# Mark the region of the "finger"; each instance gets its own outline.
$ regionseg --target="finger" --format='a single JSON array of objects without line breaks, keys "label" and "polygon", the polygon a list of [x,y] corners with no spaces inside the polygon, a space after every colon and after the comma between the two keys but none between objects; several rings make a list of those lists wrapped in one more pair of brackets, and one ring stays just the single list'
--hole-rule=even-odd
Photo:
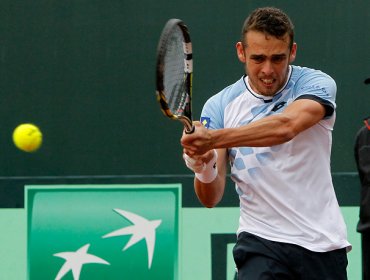
[{"label": "finger", "polygon": [[194,151],[192,151],[192,150],[187,148],[183,148],[183,153],[186,154],[191,157],[194,156]]}]

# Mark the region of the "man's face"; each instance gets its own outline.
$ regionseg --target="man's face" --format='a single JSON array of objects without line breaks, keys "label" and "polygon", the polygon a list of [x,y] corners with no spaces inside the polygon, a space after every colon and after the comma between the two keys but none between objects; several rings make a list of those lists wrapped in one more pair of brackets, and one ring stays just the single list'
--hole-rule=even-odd
[{"label": "man's face", "polygon": [[295,59],[296,51],[296,44],[293,44],[292,48],[289,47],[290,39],[287,33],[282,39],[279,39],[257,31],[248,31],[246,35],[244,45],[241,41],[236,44],[239,60],[245,64],[245,70],[248,76],[250,85],[255,92],[265,96],[273,96],[285,83],[287,79],[289,63],[290,63]]}]

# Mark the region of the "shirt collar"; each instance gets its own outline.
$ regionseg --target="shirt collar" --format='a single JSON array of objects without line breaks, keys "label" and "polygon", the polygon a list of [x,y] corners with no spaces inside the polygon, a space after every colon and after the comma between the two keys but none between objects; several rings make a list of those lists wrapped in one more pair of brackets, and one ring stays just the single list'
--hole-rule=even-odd
[{"label": "shirt collar", "polygon": [[262,100],[266,103],[268,103],[272,101],[274,97],[280,93],[286,86],[288,83],[289,82],[292,71],[292,69],[291,65],[289,65],[287,79],[284,85],[272,96],[265,96],[258,93],[253,90],[249,82],[249,79],[247,75],[244,77],[244,81],[249,92],[257,98]]}]

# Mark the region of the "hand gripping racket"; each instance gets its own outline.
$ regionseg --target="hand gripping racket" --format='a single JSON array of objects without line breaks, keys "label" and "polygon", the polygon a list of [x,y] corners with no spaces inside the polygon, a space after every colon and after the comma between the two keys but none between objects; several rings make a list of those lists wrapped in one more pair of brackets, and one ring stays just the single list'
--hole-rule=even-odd
[{"label": "hand gripping racket", "polygon": [[178,19],[170,19],[165,25],[161,34],[157,50],[156,77],[156,93],[161,109],[165,116],[182,122],[185,128],[185,133],[190,133],[194,132],[194,128],[192,121],[191,101],[192,97],[192,78],[193,70],[192,47],[190,36],[188,29],[184,22]]}]

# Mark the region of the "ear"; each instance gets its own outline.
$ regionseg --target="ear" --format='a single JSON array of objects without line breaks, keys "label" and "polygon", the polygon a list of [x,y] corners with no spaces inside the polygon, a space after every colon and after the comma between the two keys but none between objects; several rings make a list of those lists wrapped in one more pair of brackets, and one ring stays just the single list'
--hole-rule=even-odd
[{"label": "ear", "polygon": [[295,60],[296,56],[297,48],[297,44],[295,43],[293,43],[292,48],[290,53],[289,62],[290,63],[291,63]]},{"label": "ear", "polygon": [[244,48],[244,44],[243,46],[242,42],[237,42],[236,47],[237,55],[239,60],[243,63],[247,62],[246,61],[245,53]]}]

